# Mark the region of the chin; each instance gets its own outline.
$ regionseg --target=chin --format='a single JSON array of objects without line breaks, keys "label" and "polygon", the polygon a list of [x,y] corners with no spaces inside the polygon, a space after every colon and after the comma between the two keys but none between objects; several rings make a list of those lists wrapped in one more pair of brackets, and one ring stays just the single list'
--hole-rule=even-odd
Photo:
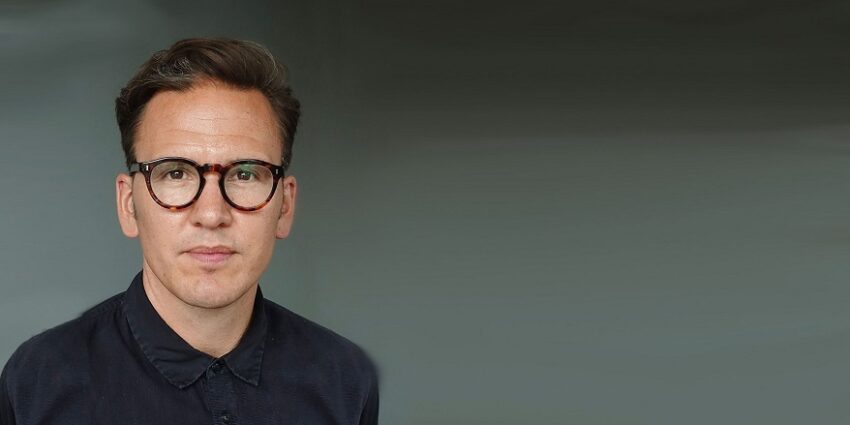
[{"label": "chin", "polygon": [[187,282],[192,282],[189,287],[184,287],[182,293],[181,300],[187,304],[197,307],[211,309],[225,307],[235,302],[246,293],[249,288],[239,285],[234,286],[234,279],[224,279],[208,276],[202,276],[194,279],[188,279]]}]

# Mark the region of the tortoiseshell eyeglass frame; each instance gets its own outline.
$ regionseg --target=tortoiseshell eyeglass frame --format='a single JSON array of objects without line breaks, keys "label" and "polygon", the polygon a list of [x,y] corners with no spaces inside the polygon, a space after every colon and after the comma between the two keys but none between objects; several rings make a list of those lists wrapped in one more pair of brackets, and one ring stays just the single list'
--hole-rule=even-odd
[{"label": "tortoiseshell eyeglass frame", "polygon": [[[255,211],[261,209],[269,203],[274,195],[279,181],[284,175],[285,167],[258,160],[241,160],[226,164],[207,164],[201,165],[189,159],[180,157],[166,157],[146,162],[136,162],[130,165],[130,175],[140,172],[144,175],[149,194],[157,204],[172,211],[180,210],[191,206],[200,196],[205,186],[207,172],[214,172],[219,174],[218,180],[220,192],[225,201],[235,209],[243,211]],[[170,161],[178,161],[189,165],[195,168],[201,177],[197,193],[189,202],[181,205],[170,205],[163,202],[156,196],[151,184],[151,173],[157,165]],[[227,196],[223,178],[229,170],[242,164],[253,164],[265,166],[272,172],[273,182],[271,190],[265,201],[257,206],[249,207],[244,207],[235,203]]]}]

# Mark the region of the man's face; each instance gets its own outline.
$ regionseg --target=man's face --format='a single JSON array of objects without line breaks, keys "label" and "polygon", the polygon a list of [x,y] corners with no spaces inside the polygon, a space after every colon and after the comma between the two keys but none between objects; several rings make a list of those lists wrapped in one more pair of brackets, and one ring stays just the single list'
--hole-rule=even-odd
[{"label": "man's face", "polygon": [[[294,216],[296,181],[291,175],[281,179],[271,201],[260,210],[248,212],[235,209],[224,200],[218,185],[219,174],[206,173],[207,182],[198,200],[186,209],[171,211],[157,204],[149,194],[143,173],[118,175],[116,182],[118,212],[123,232],[129,237],[139,237],[143,254],[145,278],[159,283],[184,303],[201,308],[219,308],[231,305],[254,288],[271,259],[276,238],[285,238],[289,233]],[[147,104],[136,133],[135,148],[137,161],[144,162],[166,157],[185,157],[200,164],[211,163],[225,164],[242,159],[256,159],[281,165],[282,145],[272,106],[259,91],[234,89],[222,84],[202,83],[185,92],[166,91],[156,94]],[[211,249],[232,253],[209,255]]]}]

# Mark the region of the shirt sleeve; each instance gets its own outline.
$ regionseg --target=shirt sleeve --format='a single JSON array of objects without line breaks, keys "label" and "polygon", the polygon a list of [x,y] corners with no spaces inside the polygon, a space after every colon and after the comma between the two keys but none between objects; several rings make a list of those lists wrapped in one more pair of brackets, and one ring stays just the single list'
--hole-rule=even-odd
[{"label": "shirt sleeve", "polygon": [[372,381],[366,403],[365,403],[364,408],[361,414],[359,425],[378,425],[379,400],[378,379],[374,373],[372,376]]},{"label": "shirt sleeve", "polygon": [[5,367],[3,371],[0,375],[0,425],[15,425],[14,413],[12,407],[10,395],[8,389],[7,372]]}]

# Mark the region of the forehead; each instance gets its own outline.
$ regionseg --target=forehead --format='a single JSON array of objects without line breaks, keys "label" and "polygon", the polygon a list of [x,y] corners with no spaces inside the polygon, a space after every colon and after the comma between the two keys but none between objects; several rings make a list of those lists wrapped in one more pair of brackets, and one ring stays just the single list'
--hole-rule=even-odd
[{"label": "forehead", "polygon": [[186,91],[165,91],[157,93],[148,103],[141,115],[135,138],[135,154],[140,162],[168,156],[181,156],[200,162],[225,162],[241,159],[259,159],[274,163],[280,163],[283,149],[274,112],[269,102],[259,90],[245,90],[231,87],[224,84],[207,82],[197,85]]}]

